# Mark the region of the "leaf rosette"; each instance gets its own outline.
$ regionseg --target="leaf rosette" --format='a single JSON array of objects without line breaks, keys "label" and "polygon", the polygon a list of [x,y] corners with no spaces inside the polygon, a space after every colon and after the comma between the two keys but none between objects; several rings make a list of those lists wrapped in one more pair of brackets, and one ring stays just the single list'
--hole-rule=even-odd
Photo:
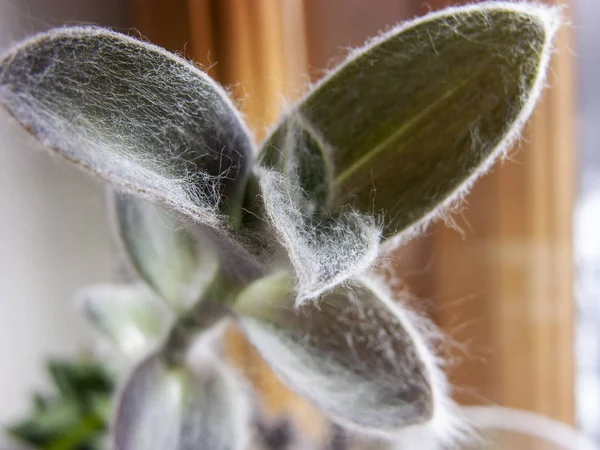
[{"label": "leaf rosette", "polygon": [[[108,30],[92,27],[63,28],[40,34],[12,48],[0,60],[0,104],[50,151],[107,182],[115,192],[111,194],[116,232],[138,281],[130,285],[91,287],[82,293],[84,310],[93,323],[123,351],[138,361],[122,386],[113,422],[113,446],[118,450],[208,448],[216,450],[243,448],[248,416],[237,400],[239,380],[218,354],[219,323],[236,319],[251,341],[282,381],[344,427],[388,437],[421,427],[448,441],[461,431],[449,398],[449,387],[417,318],[370,274],[380,252],[403,243],[451,208],[518,136],[541,93],[558,22],[557,8],[506,2],[492,2],[445,10],[398,26],[368,42],[322,80],[276,125],[258,152],[246,125],[223,89],[192,64],[157,47]],[[191,351],[200,340],[206,348],[200,353]]]}]

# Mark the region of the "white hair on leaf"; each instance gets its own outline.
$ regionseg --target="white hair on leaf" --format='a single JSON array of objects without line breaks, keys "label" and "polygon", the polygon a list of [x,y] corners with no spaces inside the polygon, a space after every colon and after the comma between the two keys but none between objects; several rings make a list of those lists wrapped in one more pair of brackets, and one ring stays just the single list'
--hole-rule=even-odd
[{"label": "white hair on leaf", "polygon": [[450,448],[458,442],[465,441],[474,434],[468,422],[464,420],[460,409],[451,398],[451,388],[446,376],[442,369],[444,362],[441,357],[437,355],[433,347],[433,341],[439,339],[440,330],[430,321],[404,306],[377,276],[370,277],[362,276],[359,281],[370,289],[386,307],[397,317],[401,318],[402,326],[414,345],[427,373],[432,392],[432,397],[434,401],[433,414],[430,420],[424,423],[411,426],[401,429],[392,439],[396,442],[402,442],[412,445],[419,443],[428,443],[434,448]]},{"label": "white hair on leaf", "polygon": [[161,353],[152,354],[138,365],[129,376],[120,393],[113,423],[113,445],[116,450],[190,450],[204,448],[214,450],[245,450],[248,439],[249,414],[247,401],[243,387],[232,370],[224,365],[209,349],[204,348],[200,351],[193,347],[187,360],[183,365],[167,363]]},{"label": "white hair on leaf", "polygon": [[552,42],[560,23],[559,7],[520,2],[492,1],[445,9],[401,24],[368,41],[364,47],[352,51],[344,62],[313,86],[292,111],[281,119],[265,142],[268,146],[293,117],[300,117],[328,145],[333,171],[333,203],[341,207],[347,204],[362,213],[381,215],[385,240],[382,248],[388,252],[422,232],[435,219],[448,219],[475,181],[514,144],[540,96],[553,49]]},{"label": "white hair on leaf", "polygon": [[[103,29],[77,27],[40,34],[7,52],[0,60],[0,102],[25,128],[56,153],[127,192],[165,204],[206,225],[220,229],[227,228],[225,214],[240,208],[254,146],[243,122],[222,89],[187,62],[154,46]],[[378,254],[381,231],[373,219],[361,214],[381,211],[340,212],[316,217],[306,214],[307,194],[295,178],[259,168],[260,185],[268,222],[288,254],[296,276],[295,295],[272,298],[264,295],[264,278],[241,293],[250,307],[238,308],[243,326],[255,345],[284,381],[340,423],[357,432],[423,448],[450,446],[470,433],[468,423],[451,401],[448,383],[427,340],[428,330],[424,321],[397,303],[381,283],[359,276],[371,268]],[[216,359],[175,368],[153,354],[136,369],[125,388],[118,411],[115,437],[118,449],[192,448],[214,439],[214,449],[240,448],[244,408],[239,407],[229,374]],[[436,203],[385,243],[386,251],[408,240],[436,218],[443,217],[461,200],[471,186],[514,143],[539,97],[552,50],[551,42],[559,22],[556,8],[509,2],[493,2],[451,9],[403,24],[372,40],[366,48],[353,52],[342,68],[387,39],[426,22],[441,19],[463,20],[465,13],[476,13],[478,25],[493,11],[505,10],[541,21],[545,34],[532,82],[520,100],[518,114],[508,122],[501,140],[490,145],[478,167],[460,167],[465,181],[436,194]],[[294,115],[315,129],[305,131],[316,142],[327,142],[324,161],[343,150],[314,119],[309,108]],[[468,130],[475,145],[481,141],[475,125]],[[350,133],[351,127],[333,113],[335,123]],[[316,86],[317,91],[333,78],[335,72]],[[336,168],[333,160],[324,173]]]},{"label": "white hair on leaf", "polygon": [[292,180],[275,171],[259,170],[260,184],[266,212],[272,226],[276,232],[292,263],[297,282],[297,304],[316,298],[323,293],[368,270],[376,260],[379,248],[380,232],[372,219],[354,212],[350,212],[334,218],[328,217],[314,219],[303,210],[303,204],[307,201],[300,187],[294,185]]},{"label": "white hair on leaf", "polygon": [[289,276],[280,274],[253,283],[241,293],[234,308],[246,334],[283,382],[335,421],[355,432],[393,441],[427,436],[439,443],[450,444],[465,437],[468,431],[450,398],[449,385],[436,357],[428,342],[422,320],[391,299],[377,282],[364,277],[355,280],[352,288],[338,287],[320,298],[318,302],[308,302],[298,307],[294,307],[293,283]]},{"label": "white hair on leaf", "polygon": [[186,61],[160,48],[105,29],[92,27],[72,27],[57,29],[37,35],[9,50],[0,60],[0,103],[21,124],[50,150],[126,192],[164,203],[209,226],[224,226],[223,210],[240,209],[247,175],[253,159],[253,143],[243,121],[224,91],[205,74]]}]

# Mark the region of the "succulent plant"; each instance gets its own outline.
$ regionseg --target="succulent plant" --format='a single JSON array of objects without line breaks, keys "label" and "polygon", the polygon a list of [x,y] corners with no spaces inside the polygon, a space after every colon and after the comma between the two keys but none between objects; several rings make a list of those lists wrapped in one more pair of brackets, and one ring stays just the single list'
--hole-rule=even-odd
[{"label": "succulent plant", "polygon": [[9,50],[0,60],[0,105],[48,150],[109,184],[115,227],[138,281],[133,284],[94,286],[81,293],[85,310],[94,324],[126,354],[134,366],[121,382],[110,432],[111,447],[120,450],[242,449],[247,445],[250,401],[241,376],[223,360],[219,347],[224,324],[235,320],[282,381],[346,430],[394,441],[426,437],[442,447],[466,434],[438,358],[429,344],[425,322],[401,303],[374,273],[377,262],[425,228],[430,222],[449,213],[476,180],[516,141],[542,90],[559,16],[556,8],[523,3],[491,2],[445,10],[394,27],[353,52],[284,115],[258,149],[242,118],[223,89],[192,64],[153,45],[96,26],[60,28],[34,36]]}]

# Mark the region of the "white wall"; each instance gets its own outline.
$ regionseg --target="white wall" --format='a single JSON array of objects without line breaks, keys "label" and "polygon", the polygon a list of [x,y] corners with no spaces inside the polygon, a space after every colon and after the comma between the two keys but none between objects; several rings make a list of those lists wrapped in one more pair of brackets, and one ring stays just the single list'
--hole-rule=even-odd
[{"label": "white wall", "polygon": [[[91,283],[106,281],[114,278],[113,246],[105,217],[103,193],[100,185],[46,154],[2,111],[0,115],[0,426],[26,412],[31,389],[45,385],[43,362],[48,355],[72,355],[91,344],[83,322],[71,300],[72,294],[79,288]],[[4,50],[13,42],[36,31],[65,23],[93,23],[123,28],[127,26],[128,1],[124,0],[0,0],[0,50]],[[0,441],[0,449],[7,446]]]}]

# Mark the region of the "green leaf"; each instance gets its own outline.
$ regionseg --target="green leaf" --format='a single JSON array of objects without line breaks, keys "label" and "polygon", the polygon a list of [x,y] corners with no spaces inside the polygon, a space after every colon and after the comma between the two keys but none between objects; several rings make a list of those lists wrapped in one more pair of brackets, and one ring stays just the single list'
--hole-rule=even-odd
[{"label": "green leaf", "polygon": [[114,386],[113,380],[103,367],[92,361],[86,360],[67,361],[63,360],[51,360],[48,364],[48,370],[58,391],[42,397],[38,394],[34,394],[34,409],[28,418],[14,425],[7,427],[7,431],[16,438],[30,445],[48,450],[101,450],[98,445],[106,431],[106,421],[110,399]]},{"label": "green leaf", "polygon": [[83,414],[67,402],[59,405],[55,405],[51,410],[38,414],[31,419],[8,429],[10,434],[22,441],[45,450],[95,450],[94,442],[100,439],[105,430],[105,419],[94,414]]},{"label": "green leaf", "polygon": [[199,449],[222,450],[243,450],[246,439],[244,430],[247,426],[242,394],[237,389],[233,375],[212,358],[206,361],[195,361],[195,366],[171,366],[166,364],[159,355],[151,355],[135,369],[126,383],[119,402],[114,421],[113,446],[120,450],[186,450]]},{"label": "green leaf", "polygon": [[[464,193],[472,183],[514,141],[531,112],[542,87],[551,51],[551,41],[558,24],[558,9],[537,5],[491,2],[444,10],[396,27],[351,54],[345,63],[331,73],[284,119],[263,146],[262,164],[285,172],[289,161],[303,161],[295,155],[321,148],[326,160],[325,166],[334,168],[328,181],[321,181],[322,186],[332,186],[329,203],[334,206],[350,206],[363,213],[383,215],[387,238],[401,232],[391,243],[400,243],[438,216]],[[299,124],[303,129],[297,142],[282,137]],[[312,137],[306,143],[305,132]]]},{"label": "green leaf", "polygon": [[119,234],[131,262],[139,274],[157,293],[177,310],[184,309],[191,306],[200,299],[202,291],[215,275],[218,267],[218,258],[208,238],[200,242],[177,215],[146,200],[131,196],[117,193],[114,198],[117,225]]},{"label": "green leaf", "polygon": [[75,403],[60,401],[54,403],[46,410],[35,413],[31,418],[18,424],[7,428],[8,432],[22,441],[38,446],[46,446],[68,432],[77,421],[81,412]]},{"label": "green leaf", "polygon": [[79,450],[92,450],[91,446],[98,438],[100,430],[104,431],[105,423],[104,419],[94,414],[83,415],[85,416],[78,415],[74,424],[64,433],[59,436],[49,445],[47,445],[45,450],[64,450],[68,449]]},{"label": "green leaf", "polygon": [[246,181],[253,158],[253,143],[239,114],[223,90],[207,76],[190,63],[160,48],[105,29],[90,27],[58,28],[30,38],[12,49],[0,58],[0,103],[23,126],[53,152],[125,191],[151,200],[163,202],[205,224],[215,226],[223,225],[223,213],[227,213],[233,226],[239,222]]},{"label": "green leaf", "polygon": [[39,393],[35,393],[33,396],[32,400],[34,407],[35,411],[39,411],[39,412],[43,411],[47,409],[49,400],[46,396]]},{"label": "green leaf", "polygon": [[107,394],[111,392],[113,388],[113,383],[111,379],[103,368],[94,362],[79,361],[75,363],[69,361],[53,359],[48,362],[48,372],[61,397],[68,399],[78,405],[82,409],[89,409],[94,394]]},{"label": "green leaf", "polygon": [[253,283],[241,293],[235,306],[246,334],[273,369],[288,386],[309,400],[331,418],[348,426],[383,434],[400,432],[404,427],[432,422],[451,420],[445,407],[447,401],[446,382],[415,325],[415,318],[396,303],[371,280],[362,279],[350,288],[339,287],[314,302],[307,303],[298,308],[294,308],[293,281],[286,275],[274,275]]}]

